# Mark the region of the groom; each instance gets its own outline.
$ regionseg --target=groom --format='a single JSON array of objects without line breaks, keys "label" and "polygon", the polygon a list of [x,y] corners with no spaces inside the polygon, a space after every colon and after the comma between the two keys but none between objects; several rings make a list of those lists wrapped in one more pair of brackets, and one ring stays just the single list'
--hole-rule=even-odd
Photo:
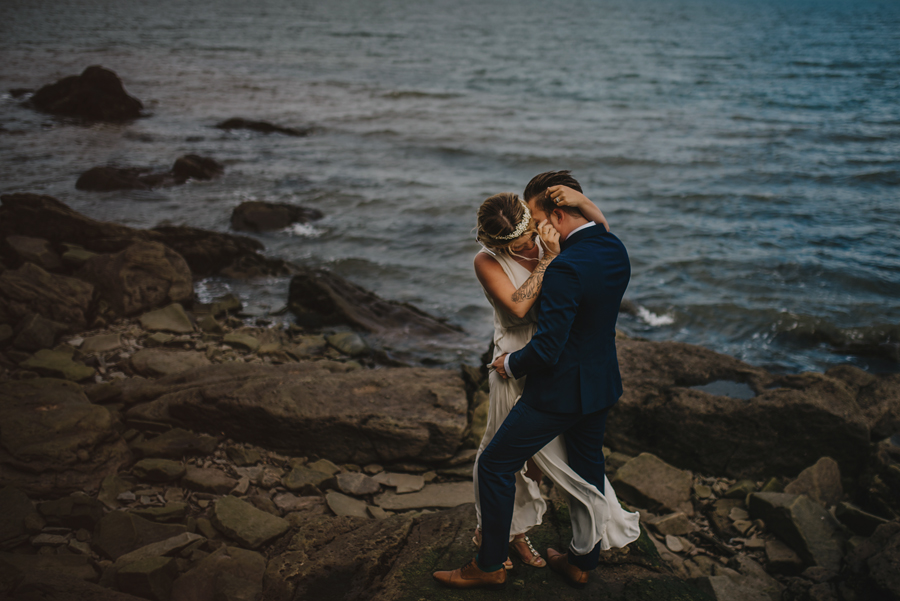
[{"label": "groom", "polygon": [[[529,344],[519,351],[498,357],[492,365],[502,377],[516,379],[528,375],[524,392],[478,460],[478,477],[482,514],[482,544],[477,558],[461,569],[434,573],[434,579],[452,588],[501,587],[507,579],[502,565],[507,556],[515,492],[515,476],[527,460],[557,436],[563,434],[570,467],[603,494],[605,469],[602,448],[608,410],[623,393],[615,345],[615,326],[620,303],[630,278],[630,264],[625,247],[617,237],[585,219],[577,209],[555,204],[561,191],[554,186],[567,186],[581,192],[581,187],[567,170],[539,174],[529,182],[524,195],[535,221],[547,219],[560,234],[562,253],[548,266],[543,280],[537,331]],[[598,565],[600,542],[586,556],[547,550],[549,565],[575,585],[586,584],[589,572]]]}]

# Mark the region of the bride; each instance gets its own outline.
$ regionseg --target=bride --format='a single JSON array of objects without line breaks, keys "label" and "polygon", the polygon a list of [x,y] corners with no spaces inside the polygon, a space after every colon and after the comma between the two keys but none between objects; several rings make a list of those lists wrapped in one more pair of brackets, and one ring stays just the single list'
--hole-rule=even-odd
[{"label": "bride", "polygon": [[[537,300],[546,268],[560,252],[559,233],[545,220],[535,225],[526,203],[513,193],[501,193],[486,199],[479,209],[477,219],[477,240],[484,246],[474,259],[475,272],[494,311],[493,358],[519,350],[527,344],[536,331],[538,311]],[[534,567],[544,567],[547,563],[534,549],[525,533],[540,523],[547,506],[538,488],[542,475],[546,474],[567,498],[573,520],[573,540],[570,546],[576,554],[586,554],[602,539],[602,549],[625,546],[639,537],[638,514],[623,511],[609,482],[605,482],[605,495],[568,467],[565,444],[558,437],[531,458],[516,476],[516,496],[510,534],[510,548],[525,563]],[[476,456],[474,474],[478,473],[478,459],[522,393],[526,379],[505,379],[492,369],[489,375],[489,413],[485,432]],[[545,189],[557,205],[578,208],[585,218],[609,229],[608,222],[598,207],[574,187],[581,187],[567,172],[557,172],[562,180],[575,186],[555,185]],[[480,547],[482,521],[477,477],[474,477],[477,525],[473,542]],[[514,566],[508,558],[503,566],[508,570]]]}]

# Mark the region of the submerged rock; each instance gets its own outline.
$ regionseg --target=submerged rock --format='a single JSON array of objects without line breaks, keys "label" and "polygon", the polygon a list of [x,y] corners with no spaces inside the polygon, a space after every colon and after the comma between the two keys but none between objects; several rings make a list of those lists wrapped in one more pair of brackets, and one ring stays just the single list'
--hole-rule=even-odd
[{"label": "submerged rock", "polygon": [[53,84],[46,85],[38,90],[27,102],[42,111],[58,115],[77,117],[100,121],[119,121],[135,119],[140,116],[143,106],[140,101],[126,93],[120,79],[114,72],[99,66],[90,66],[83,71],[81,75],[66,77]]},{"label": "submerged rock", "polygon": [[224,168],[222,164],[208,157],[203,157],[198,155],[190,154],[177,158],[173,166],[171,172],[177,182],[181,183],[189,179],[200,180],[210,180],[224,172]]},{"label": "submerged rock", "polygon": [[153,173],[150,168],[138,167],[117,167],[108,165],[93,167],[80,175],[75,184],[76,189],[87,191],[145,190],[175,184],[172,179],[167,173]]},{"label": "submerged rock", "polygon": [[276,203],[260,201],[245,201],[233,209],[231,217],[231,227],[236,230],[241,231],[259,232],[283,229],[294,223],[305,223],[322,218],[323,214],[318,210],[285,203]]},{"label": "submerged rock", "polygon": [[215,127],[221,129],[246,129],[263,133],[279,133],[287,135],[300,137],[308,135],[311,131],[308,129],[300,129],[281,126],[264,121],[252,120],[241,118],[232,118],[218,123]]}]

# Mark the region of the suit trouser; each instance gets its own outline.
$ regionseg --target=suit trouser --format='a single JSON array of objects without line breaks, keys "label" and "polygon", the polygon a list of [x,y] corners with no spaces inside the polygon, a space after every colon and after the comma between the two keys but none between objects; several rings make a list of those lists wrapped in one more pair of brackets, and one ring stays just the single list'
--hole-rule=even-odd
[{"label": "suit trouser", "polygon": [[[495,566],[505,561],[508,555],[508,544],[515,497],[515,475],[524,465],[526,461],[556,437],[563,433],[568,456],[568,464],[576,473],[603,493],[604,489],[605,464],[602,449],[608,409],[585,415],[551,413],[537,410],[519,401],[512,409],[478,460],[478,479],[482,516],[482,541],[478,558],[479,565],[483,567]],[[598,565],[600,546],[599,542],[588,555],[579,556],[569,551],[568,562],[584,570],[592,570]]]}]

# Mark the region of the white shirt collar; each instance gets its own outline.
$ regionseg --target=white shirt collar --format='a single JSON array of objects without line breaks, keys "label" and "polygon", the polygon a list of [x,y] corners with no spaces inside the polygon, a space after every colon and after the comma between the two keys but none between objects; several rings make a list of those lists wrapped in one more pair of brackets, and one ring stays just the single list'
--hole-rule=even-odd
[{"label": "white shirt collar", "polygon": [[596,225],[597,224],[592,221],[589,222],[581,226],[570,232],[566,238],[570,237],[574,234],[580,231],[585,229]]}]

